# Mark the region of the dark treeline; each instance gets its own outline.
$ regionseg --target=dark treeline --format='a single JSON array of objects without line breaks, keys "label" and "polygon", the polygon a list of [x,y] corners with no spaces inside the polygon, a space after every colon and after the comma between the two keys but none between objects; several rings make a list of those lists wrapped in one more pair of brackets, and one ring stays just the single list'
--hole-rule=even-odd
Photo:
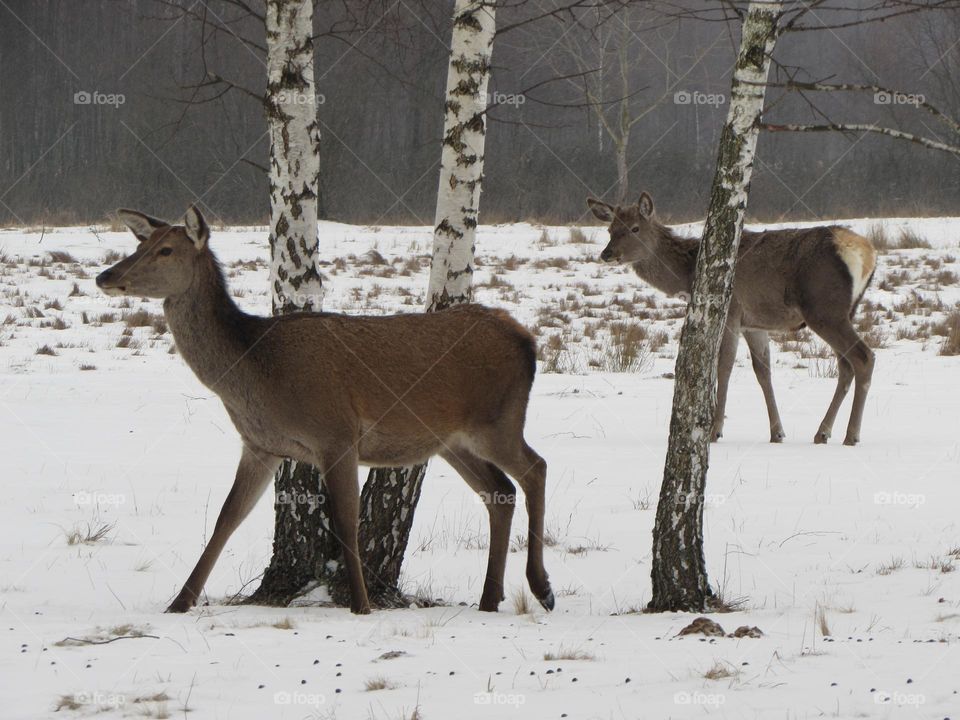
[{"label": "dark treeline", "polygon": [[[268,212],[265,172],[268,144],[260,96],[266,83],[262,51],[239,40],[238,36],[263,46],[263,26],[224,0],[197,3],[174,0],[8,0],[0,9],[0,218],[2,225],[101,221],[115,206],[135,206],[173,218],[196,199],[219,222],[264,222]],[[551,17],[504,31],[496,41],[482,217],[485,222],[528,220],[568,222],[586,219],[584,196],[591,194],[614,200],[618,191],[618,143],[628,169],[628,198],[650,189],[662,213],[675,220],[699,217],[705,210],[739,28],[733,24],[662,15],[642,2],[610,18],[582,11],[579,23]],[[317,3],[317,74],[322,134],[322,210],[329,218],[352,222],[432,223],[439,163],[451,2]],[[874,215],[960,214],[959,158],[884,137],[830,134],[762,133],[750,204],[752,217],[765,220]],[[959,115],[960,19],[956,13],[922,12],[880,24],[787,35],[774,54],[781,70],[801,68],[798,78],[877,84],[920,94],[955,117]],[[848,121],[908,128],[936,139],[944,130],[930,114],[862,92],[803,96],[771,90],[766,119],[776,122]],[[498,14],[499,27],[509,28],[551,3],[511,3]],[[235,85],[194,86],[215,76]],[[628,143],[619,131],[625,119],[631,123]],[[344,15],[350,5],[365,7],[363,13]],[[195,15],[206,10],[206,30]]]}]

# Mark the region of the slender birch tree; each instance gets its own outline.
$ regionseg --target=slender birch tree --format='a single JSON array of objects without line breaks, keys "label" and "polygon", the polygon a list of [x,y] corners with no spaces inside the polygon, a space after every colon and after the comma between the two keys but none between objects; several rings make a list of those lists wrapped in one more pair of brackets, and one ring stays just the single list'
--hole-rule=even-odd
[{"label": "slender birch tree", "polygon": [[[270,231],[270,278],[273,312],[277,314],[300,311],[320,311],[323,297],[322,277],[317,270],[318,242],[319,135],[314,77],[313,12],[312,0],[266,0],[265,17],[268,79],[264,101],[271,140],[268,172],[271,216]],[[317,578],[317,569],[327,569],[326,560],[339,552],[324,500],[321,474],[313,467],[287,459],[275,478],[276,502],[274,548],[272,559],[251,602],[285,604]]]},{"label": "slender birch tree", "polygon": [[[440,177],[436,208],[432,264],[426,299],[426,311],[437,311],[471,300],[474,265],[475,240],[483,173],[488,81],[495,28],[495,0],[455,0],[450,58],[447,77]],[[364,555],[366,581],[371,597],[383,602],[398,596],[399,575],[426,469],[426,464],[407,468],[383,468],[371,470],[361,493],[361,518],[360,547]]]},{"label": "slender birch tree", "polygon": [[705,611],[712,598],[703,553],[703,503],[715,402],[718,350],[729,307],[738,251],[748,196],[768,74],[783,4],[778,0],[750,2],[743,20],[741,44],[731,86],[731,102],[721,136],[708,213],[697,260],[694,283],[681,336],[666,461],[653,534],[652,597],[648,608],[657,611]]}]

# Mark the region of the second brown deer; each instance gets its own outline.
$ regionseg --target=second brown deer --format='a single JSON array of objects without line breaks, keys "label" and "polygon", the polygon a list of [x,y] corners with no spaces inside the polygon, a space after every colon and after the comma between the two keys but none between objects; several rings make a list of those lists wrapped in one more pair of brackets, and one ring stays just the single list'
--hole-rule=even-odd
[{"label": "second brown deer", "polygon": [[[716,402],[712,439],[717,440],[722,434],[728,386],[741,331],[748,345],[755,374],[764,394],[769,420],[771,442],[781,442],[785,436],[772,388],[768,331],[793,331],[807,327],[826,341],[837,356],[838,383],[832,400],[813,440],[817,444],[828,442],[837,413],[855,379],[854,401],[843,444],[854,445],[859,441],[863,411],[874,368],[874,354],[853,327],[851,319],[873,275],[877,256],[869,240],[841,226],[825,226],[800,229],[783,229],[742,233],[730,307],[719,351]],[[604,262],[630,264],[640,277],[667,294],[691,293],[700,239],[682,238],[656,219],[652,197],[644,191],[635,205],[615,207],[590,197],[586,202],[596,217],[609,224],[610,241],[600,255]]]},{"label": "second brown deer", "polygon": [[244,444],[234,483],[222,507],[212,537],[168,612],[184,612],[193,606],[227,540],[263,494],[285,456],[320,468],[330,497],[333,525],[343,550],[354,613],[370,612],[358,546],[359,501],[358,464],[381,466],[413,465],[436,455],[443,457],[484,500],[489,514],[490,542],[487,569],[479,609],[494,612],[504,597],[503,586],[515,492],[506,472],[523,488],[529,519],[526,577],[535,596],[548,611],[555,601],[543,562],[543,542],[546,463],[524,440],[525,415],[537,362],[533,336],[503,311],[465,304],[441,312],[387,316],[349,316],[327,313],[295,313],[277,317],[259,317],[240,311],[229,294],[219,265],[208,244],[210,230],[198,210],[189,208],[183,225],[174,225],[131,210],[118,210],[119,217],[141,242],[135,252],[98,276],[95,283],[107,294],[162,298],[165,316],[179,352],[200,381],[220,397]]}]

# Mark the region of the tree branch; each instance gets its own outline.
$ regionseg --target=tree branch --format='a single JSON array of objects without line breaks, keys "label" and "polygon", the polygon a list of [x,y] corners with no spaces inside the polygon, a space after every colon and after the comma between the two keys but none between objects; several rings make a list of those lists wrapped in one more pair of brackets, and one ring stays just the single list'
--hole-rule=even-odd
[{"label": "tree branch", "polygon": [[784,124],[760,123],[760,128],[772,132],[839,132],[844,133],[869,132],[909,141],[931,149],[941,150],[956,155],[960,155],[960,146],[955,146],[903,131],[871,124],[852,124],[840,123],[818,124]]}]

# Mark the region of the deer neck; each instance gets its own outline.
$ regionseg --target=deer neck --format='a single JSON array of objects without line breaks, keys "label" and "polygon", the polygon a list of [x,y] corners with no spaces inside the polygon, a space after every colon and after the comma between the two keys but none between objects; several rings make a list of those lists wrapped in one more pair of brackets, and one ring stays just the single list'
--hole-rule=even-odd
[{"label": "deer neck", "polygon": [[677,235],[669,228],[658,223],[653,241],[645,244],[645,254],[631,265],[637,275],[656,288],[667,294],[689,293],[691,291],[695,269],[698,240],[683,238]]},{"label": "deer neck", "polygon": [[186,292],[166,298],[163,305],[166,318],[178,350],[184,360],[202,383],[220,395],[243,386],[244,360],[251,346],[250,337],[251,318],[238,308],[228,293],[221,269],[211,253],[206,253],[198,262],[194,281]]}]

